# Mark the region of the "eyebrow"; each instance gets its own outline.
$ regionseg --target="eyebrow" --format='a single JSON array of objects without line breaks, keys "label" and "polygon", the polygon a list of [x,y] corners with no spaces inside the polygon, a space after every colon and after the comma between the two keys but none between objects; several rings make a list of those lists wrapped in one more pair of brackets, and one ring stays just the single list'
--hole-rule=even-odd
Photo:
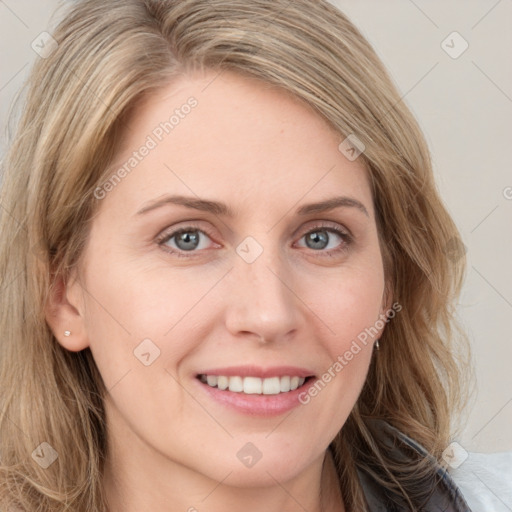
[{"label": "eyebrow", "polygon": [[[197,198],[179,195],[170,195],[148,203],[142,209],[137,212],[138,216],[166,205],[173,204],[184,206],[188,208],[211,213],[215,215],[233,218],[235,214],[226,204],[216,201]],[[341,207],[352,207],[359,210],[369,217],[366,207],[358,200],[354,198],[346,196],[337,196],[319,202],[303,205],[297,209],[296,214],[302,216],[320,213],[332,210]]]}]

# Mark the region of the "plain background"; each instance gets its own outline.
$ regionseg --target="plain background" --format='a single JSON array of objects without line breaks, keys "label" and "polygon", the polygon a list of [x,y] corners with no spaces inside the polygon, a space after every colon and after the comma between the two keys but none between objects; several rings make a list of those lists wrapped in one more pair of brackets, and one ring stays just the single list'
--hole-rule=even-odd
[{"label": "plain background", "polygon": [[[420,123],[431,149],[435,172],[441,193],[462,234],[468,257],[468,271],[458,311],[472,342],[477,388],[467,414],[467,425],[461,437],[454,439],[469,451],[490,452],[512,450],[512,203],[512,68],[512,0],[332,0],[349,17],[369,40],[387,67],[403,97]],[[26,78],[31,65],[39,56],[31,49],[31,43],[45,30],[51,31],[50,18],[57,4],[57,0],[0,0],[0,136],[0,155],[5,152],[7,115],[13,100]],[[459,57],[453,58],[467,43],[468,47]]]}]

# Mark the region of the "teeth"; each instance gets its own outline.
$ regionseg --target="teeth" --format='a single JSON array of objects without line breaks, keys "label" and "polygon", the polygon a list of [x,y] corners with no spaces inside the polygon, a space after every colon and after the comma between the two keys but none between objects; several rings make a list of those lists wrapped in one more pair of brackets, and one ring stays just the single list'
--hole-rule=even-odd
[{"label": "teeth", "polygon": [[254,377],[245,377],[243,380],[243,392],[247,394],[262,394],[262,379]]},{"label": "teeth", "polygon": [[279,394],[280,392],[280,379],[279,377],[276,377],[272,378],[267,378],[263,380],[263,394]]},{"label": "teeth", "polygon": [[285,376],[280,379],[280,391],[283,392],[287,392],[291,390],[290,383],[291,379],[289,376]]},{"label": "teeth", "polygon": [[219,376],[217,379],[217,387],[222,390],[224,390],[228,388],[229,384],[229,378],[224,376]]},{"label": "teeth", "polygon": [[259,394],[272,395],[292,391],[303,385],[306,378],[295,376],[272,377],[263,379],[251,376],[243,378],[239,376],[225,376],[201,375],[200,380],[212,387],[217,387],[221,390],[228,390],[234,392],[242,392],[246,394]]},{"label": "teeth", "polygon": [[236,376],[229,378],[229,390],[233,392],[242,392],[244,388],[243,381],[244,380],[240,377]]}]

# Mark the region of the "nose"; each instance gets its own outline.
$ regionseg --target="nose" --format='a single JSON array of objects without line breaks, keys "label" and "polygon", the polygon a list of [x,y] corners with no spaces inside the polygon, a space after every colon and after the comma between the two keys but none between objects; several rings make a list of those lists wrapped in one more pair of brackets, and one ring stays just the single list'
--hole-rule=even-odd
[{"label": "nose", "polygon": [[300,307],[302,303],[293,290],[293,278],[289,267],[282,261],[277,252],[266,249],[255,260],[249,263],[241,257],[235,258],[234,266],[228,279],[229,290],[226,295],[226,329],[236,338],[252,338],[263,343],[277,342],[287,340],[299,329],[302,316]]}]

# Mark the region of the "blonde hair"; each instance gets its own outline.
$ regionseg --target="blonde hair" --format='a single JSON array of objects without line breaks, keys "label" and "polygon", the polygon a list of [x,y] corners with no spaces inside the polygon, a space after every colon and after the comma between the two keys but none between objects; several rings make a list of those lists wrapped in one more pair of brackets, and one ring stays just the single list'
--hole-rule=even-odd
[{"label": "blonde hair", "polygon": [[[52,35],[59,44],[52,54],[36,63],[29,80],[25,105],[13,143],[3,163],[0,264],[3,285],[0,297],[0,432],[0,508],[45,511],[106,511],[106,503],[102,488],[102,470],[107,451],[103,402],[106,391],[89,349],[78,352],[65,351],[57,342],[45,321],[44,308],[56,274],[66,277],[80,259],[97,204],[93,191],[104,182],[133,107],[142,98],[192,69],[231,70],[279,86],[314,108],[342,137],[353,134],[367,147],[361,157],[370,177],[389,293],[403,308],[386,327],[361,394],[347,422],[332,444],[346,510],[367,510],[357,471],[365,471],[376,478],[402,503],[414,510],[430,490],[420,481],[433,470],[422,460],[396,461],[375,433],[374,420],[385,420],[423,445],[437,460],[450,440],[453,426],[450,421],[465,407],[465,389],[462,370],[469,360],[467,340],[455,321],[455,300],[459,294],[466,265],[459,234],[435,187],[428,148],[417,124],[369,43],[342,13],[324,0],[168,0],[88,0],[73,2]],[[58,452],[58,462],[43,470],[30,455],[41,442],[47,442]]]}]

